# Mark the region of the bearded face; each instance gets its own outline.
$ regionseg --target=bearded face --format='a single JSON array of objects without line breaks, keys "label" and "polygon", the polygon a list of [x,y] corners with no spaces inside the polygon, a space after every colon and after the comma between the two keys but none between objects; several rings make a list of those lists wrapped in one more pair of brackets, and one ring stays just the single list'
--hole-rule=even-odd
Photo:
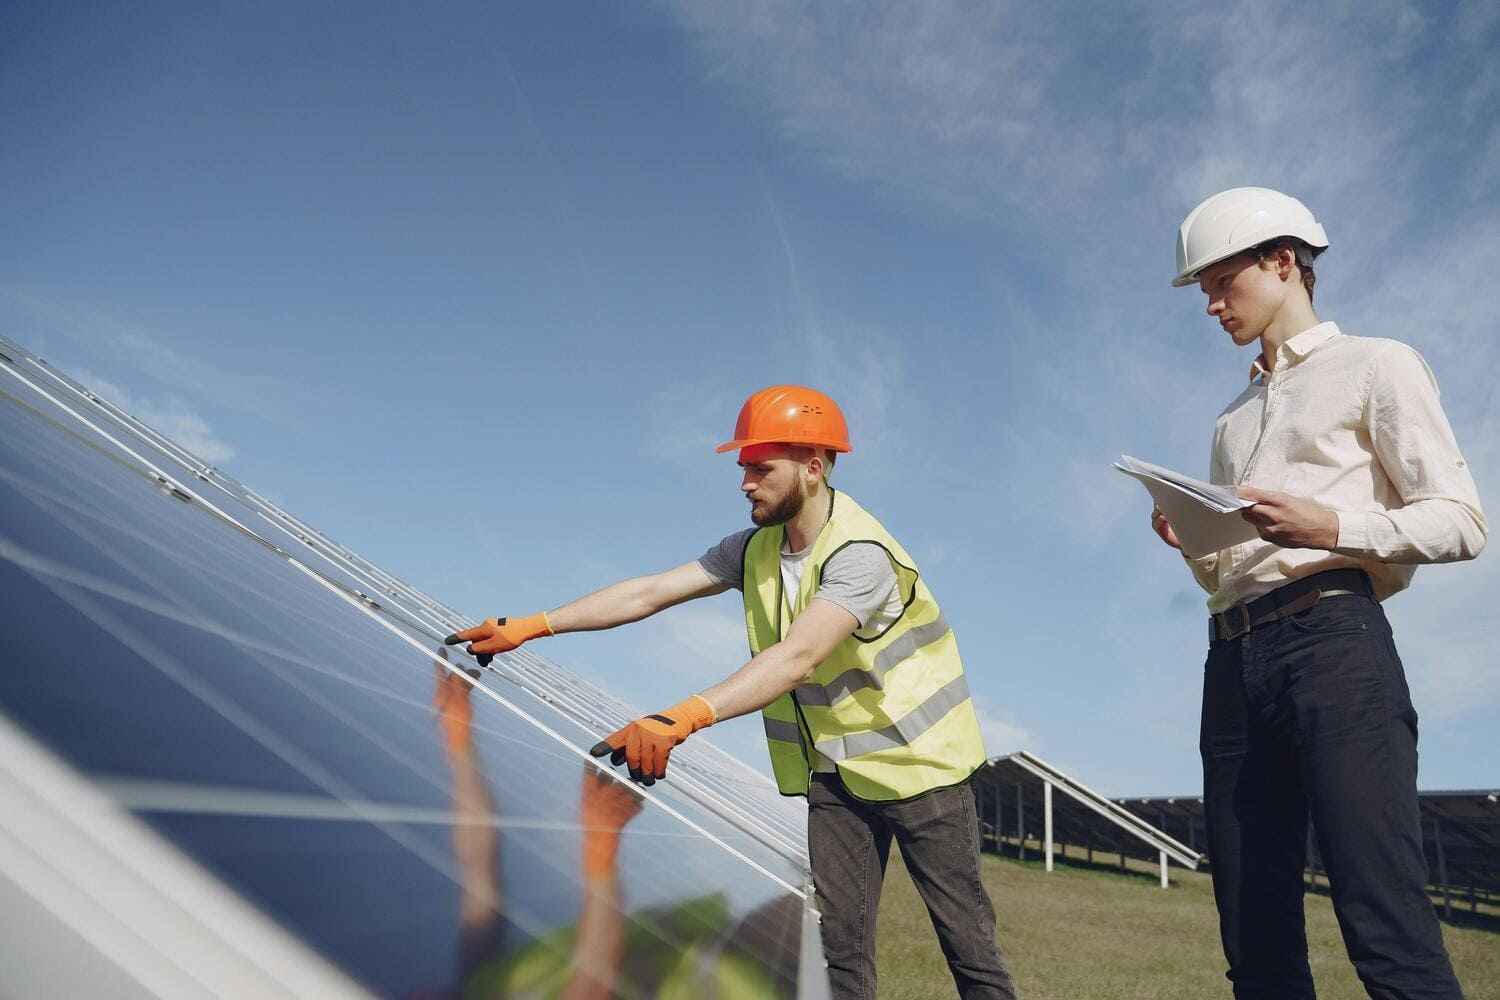
[{"label": "bearded face", "polygon": [[808,496],[807,463],[814,456],[810,448],[780,444],[762,444],[742,449],[739,464],[744,471],[741,489],[752,506],[751,519],[757,526],[764,527],[785,524],[800,513]]},{"label": "bearded face", "polygon": [[784,524],[799,514],[806,499],[798,481],[791,481],[780,494],[768,488],[763,482],[760,489],[761,499],[751,498],[751,518],[753,523],[760,527],[766,527]]}]

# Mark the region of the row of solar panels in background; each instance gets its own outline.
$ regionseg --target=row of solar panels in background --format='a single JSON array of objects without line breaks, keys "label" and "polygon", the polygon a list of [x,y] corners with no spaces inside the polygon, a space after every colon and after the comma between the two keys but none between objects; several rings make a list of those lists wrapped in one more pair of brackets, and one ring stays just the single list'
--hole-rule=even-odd
[{"label": "row of solar panels in background", "polygon": [[[1432,886],[1468,892],[1476,889],[1487,894],[1500,893],[1500,791],[1430,791],[1418,793],[1425,853]],[[1204,805],[1200,796],[1118,799],[1118,804],[1160,827],[1204,848]],[[1309,837],[1309,864],[1322,871],[1323,865],[1314,834]]]},{"label": "row of solar panels in background", "polygon": [[[38,996],[68,975],[117,995],[173,995],[172,983],[216,984],[235,993],[331,995],[329,982],[392,996],[458,993],[480,980],[553,992],[576,973],[581,921],[598,889],[578,867],[603,787],[623,828],[617,866],[619,955],[611,982],[619,996],[704,995],[742,985],[773,995],[818,995],[825,986],[807,882],[802,816],[764,778],[706,744],[685,746],[673,778],[646,791],[610,789],[585,749],[638,711],[525,650],[496,660],[472,698],[470,781],[464,781],[433,702],[452,681],[438,637],[472,623],[327,539],[8,341],[0,342],[0,577],[7,655],[0,682],[0,852],[0,967]],[[275,959],[248,953],[254,942],[276,941]],[[42,948],[17,927],[51,928]]]},{"label": "row of solar panels in background", "polygon": [[1086,860],[1093,860],[1094,852],[1119,855],[1122,866],[1126,856],[1164,864],[1167,859],[1194,870],[1203,858],[1192,836],[1178,840],[1163,826],[1153,826],[1154,816],[1146,821],[1031,753],[1018,751],[991,759],[973,777],[982,839],[997,850],[1007,850],[1012,842],[1023,857],[1030,840],[1045,852],[1049,817],[1052,844],[1084,849]]}]

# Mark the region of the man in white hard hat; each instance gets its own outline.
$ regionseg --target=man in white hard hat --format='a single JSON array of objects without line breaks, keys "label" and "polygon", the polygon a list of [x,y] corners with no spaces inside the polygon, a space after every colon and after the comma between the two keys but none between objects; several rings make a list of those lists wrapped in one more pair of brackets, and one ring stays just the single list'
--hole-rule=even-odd
[{"label": "man in white hard hat", "polygon": [[[1348,336],[1313,313],[1314,260],[1329,244],[1323,228],[1298,200],[1265,188],[1237,188],[1210,197],[1188,215],[1178,234],[1176,286],[1197,284],[1208,297],[1207,311],[1238,346],[1260,345],[1248,385],[1218,418],[1212,447],[1211,481],[1237,486],[1260,537],[1188,563],[1209,596],[1210,644],[1205,671],[1201,736],[1208,842],[1221,934],[1236,997],[1292,1000],[1315,995],[1307,957],[1302,901],[1308,820],[1312,821],[1346,948],[1370,997],[1461,998],[1429,896],[1416,791],[1417,719],[1381,601],[1408,587],[1417,564],[1473,559],[1485,544],[1487,528],[1472,479],[1442,409],[1433,375],[1416,351],[1395,341]],[[1168,545],[1180,546],[1159,508],[1152,513],[1153,528]]]}]

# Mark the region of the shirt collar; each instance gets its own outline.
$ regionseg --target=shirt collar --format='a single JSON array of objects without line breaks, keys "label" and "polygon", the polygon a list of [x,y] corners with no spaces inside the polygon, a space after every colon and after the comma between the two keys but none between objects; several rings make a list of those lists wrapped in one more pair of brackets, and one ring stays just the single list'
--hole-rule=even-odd
[{"label": "shirt collar", "polygon": [[[1277,355],[1277,367],[1283,367],[1293,365],[1307,356],[1320,345],[1341,334],[1336,324],[1332,322],[1323,322],[1303,331],[1289,339],[1280,346]],[[1257,355],[1250,368],[1249,377],[1252,384],[1268,374]]]}]

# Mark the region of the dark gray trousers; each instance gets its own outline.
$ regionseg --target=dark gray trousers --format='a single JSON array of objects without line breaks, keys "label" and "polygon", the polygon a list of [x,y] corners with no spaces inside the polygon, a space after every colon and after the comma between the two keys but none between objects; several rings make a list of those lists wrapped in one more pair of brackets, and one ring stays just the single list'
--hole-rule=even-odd
[{"label": "dark gray trousers", "polygon": [[978,826],[972,788],[966,783],[899,803],[865,803],[853,797],[835,775],[814,774],[809,793],[809,845],[811,866],[822,916],[822,932],[833,996],[839,1000],[873,1000],[876,996],[875,946],[877,914],[889,849],[894,835],[917,890],[923,899],[961,997],[967,1000],[1015,1000],[1017,993],[996,941],[994,911],[980,879]]},{"label": "dark gray trousers", "polygon": [[1386,618],[1378,602],[1361,595],[1327,597],[1306,612],[1211,645],[1206,664],[1201,738],[1208,848],[1229,976],[1239,1000],[1310,1000],[1315,996],[1304,931],[1303,899],[1308,821],[1311,816],[1347,951],[1369,996],[1378,1000],[1462,1000],[1428,894],[1417,795],[1417,719]]}]

